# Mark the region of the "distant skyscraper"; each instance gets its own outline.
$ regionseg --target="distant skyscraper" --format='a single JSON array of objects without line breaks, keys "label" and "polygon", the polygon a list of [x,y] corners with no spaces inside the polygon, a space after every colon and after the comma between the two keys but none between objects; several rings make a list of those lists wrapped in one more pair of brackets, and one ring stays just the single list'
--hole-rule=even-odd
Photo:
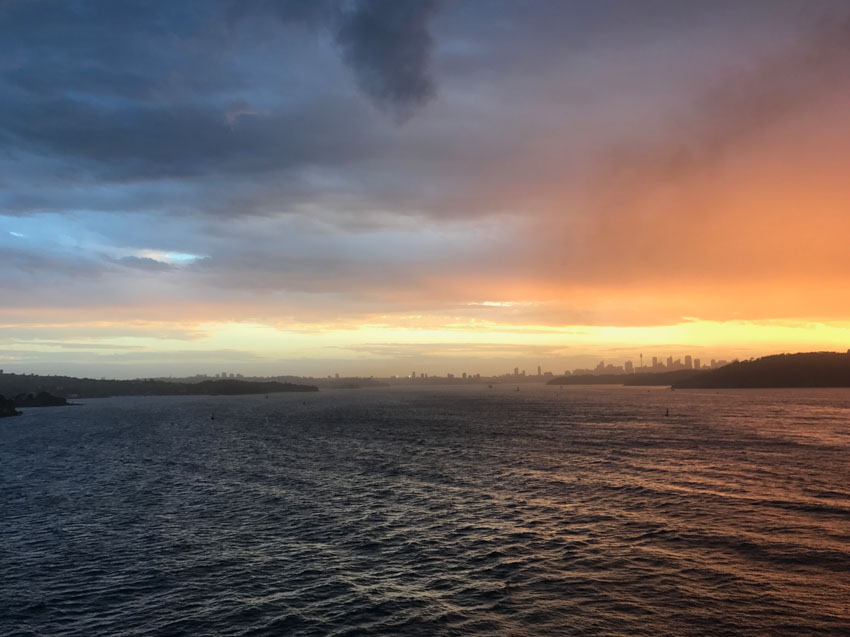
[{"label": "distant skyscraper", "polygon": [[693,360],[693,363],[694,369],[700,369],[700,362],[701,362],[699,358],[697,358]]},{"label": "distant skyscraper", "polygon": [[411,378],[414,379],[416,378],[416,372],[414,371],[412,372],[411,373]]},{"label": "distant skyscraper", "polygon": [[514,369],[514,376],[519,376],[519,369],[520,368],[516,367]]},{"label": "distant skyscraper", "polygon": [[537,370],[537,375],[539,376],[543,375],[542,374],[541,366],[539,364]]},{"label": "distant skyscraper", "polygon": [[686,355],[684,360],[684,364],[687,369],[692,369],[693,367],[693,363],[691,355]]},{"label": "distant skyscraper", "polygon": [[630,360],[625,362],[624,368],[626,373],[630,374],[634,373],[634,369],[632,361],[631,362]]},{"label": "distant skyscraper", "polygon": [[668,356],[667,361],[667,366],[668,368],[672,368],[673,366],[673,358],[672,356]]},{"label": "distant skyscraper", "polygon": [[654,368],[658,366],[658,360],[656,356],[652,357],[652,367]]}]

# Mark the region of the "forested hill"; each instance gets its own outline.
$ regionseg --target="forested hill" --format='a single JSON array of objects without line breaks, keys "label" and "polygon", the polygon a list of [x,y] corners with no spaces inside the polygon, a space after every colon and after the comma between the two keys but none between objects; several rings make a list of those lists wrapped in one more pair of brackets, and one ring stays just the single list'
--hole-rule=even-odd
[{"label": "forested hill", "polygon": [[285,392],[307,392],[318,391],[316,386],[276,382],[253,382],[233,379],[211,380],[195,383],[180,383],[149,379],[127,380],[115,380],[80,378],[60,376],[45,376],[14,374],[0,374],[0,394],[7,396],[45,392],[58,396],[69,398],[151,395],[226,395],[263,394]]},{"label": "forested hill", "polygon": [[755,388],[808,387],[850,387],[850,353],[820,352],[772,355],[754,360],[735,362],[718,369],[706,372],[674,383],[672,388]]}]

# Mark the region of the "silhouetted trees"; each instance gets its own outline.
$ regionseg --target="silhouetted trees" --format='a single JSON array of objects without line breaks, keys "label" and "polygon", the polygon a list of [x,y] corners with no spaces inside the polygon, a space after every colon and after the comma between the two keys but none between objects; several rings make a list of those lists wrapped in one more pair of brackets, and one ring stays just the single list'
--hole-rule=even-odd
[{"label": "silhouetted trees", "polygon": [[850,387],[850,353],[813,352],[809,353],[772,355],[757,359],[731,363],[719,369],[705,372],[697,376],[674,383],[673,388],[739,388],[824,387]]},{"label": "silhouetted trees", "polygon": [[0,418],[5,417],[19,415],[19,412],[15,410],[14,402],[6,399],[3,395],[0,395]]},{"label": "silhouetted trees", "polygon": [[252,382],[233,379],[204,381],[199,383],[180,383],[149,379],[139,380],[115,380],[79,378],[59,376],[44,376],[13,374],[6,373],[0,376],[0,393],[9,396],[46,393],[56,396],[73,397],[96,397],[140,395],[214,395],[263,394],[285,392],[306,392],[319,391],[316,386],[276,382]]}]

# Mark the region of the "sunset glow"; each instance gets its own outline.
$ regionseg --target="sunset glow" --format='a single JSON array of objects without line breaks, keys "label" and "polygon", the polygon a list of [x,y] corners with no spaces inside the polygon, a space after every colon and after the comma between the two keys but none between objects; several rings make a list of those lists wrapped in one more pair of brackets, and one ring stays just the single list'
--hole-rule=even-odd
[{"label": "sunset glow", "polygon": [[704,3],[515,3],[485,12],[478,3],[444,3],[410,18],[410,68],[371,67],[372,55],[334,39],[320,18],[246,11],[221,30],[223,8],[213,1],[192,12],[116,13],[92,21],[68,4],[46,12],[41,3],[9,2],[0,7],[10,47],[26,36],[30,46],[4,69],[0,209],[0,359],[9,371],[136,376],[198,373],[222,368],[247,374],[405,374],[411,371],[504,373],[517,366],[557,371],[602,360],[620,362],[646,355],[737,359],[780,351],[847,350],[849,341],[850,154],[850,41],[843,2],[808,3]]}]

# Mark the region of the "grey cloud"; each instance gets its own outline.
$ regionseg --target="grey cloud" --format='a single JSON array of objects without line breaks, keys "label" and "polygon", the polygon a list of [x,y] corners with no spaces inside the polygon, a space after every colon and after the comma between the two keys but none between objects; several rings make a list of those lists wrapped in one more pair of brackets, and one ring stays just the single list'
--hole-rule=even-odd
[{"label": "grey cloud", "polygon": [[0,280],[0,289],[10,286],[23,288],[29,285],[34,278],[45,284],[49,278],[52,281],[61,281],[76,278],[98,278],[103,272],[103,267],[97,260],[89,258],[66,254],[54,254],[41,250],[37,251],[28,249],[7,246],[0,249],[0,270],[4,275]]},{"label": "grey cloud", "polygon": [[427,22],[436,10],[438,4],[433,0],[361,0],[354,11],[341,25],[336,37],[346,60],[354,70],[361,88],[374,99],[390,108],[398,118],[410,117],[413,110],[432,96],[436,88],[428,67],[432,39],[427,30]]},{"label": "grey cloud", "polygon": [[354,74],[359,88],[380,107],[387,110],[400,121],[408,118],[435,94],[436,85],[431,73],[430,64],[432,41],[427,25],[439,8],[440,0],[355,0],[346,3],[335,0],[267,0],[253,3],[238,2],[231,10],[231,17],[243,17],[252,11],[271,12],[285,22],[303,23],[314,28],[324,27],[332,33],[343,58]]},{"label": "grey cloud", "polygon": [[147,271],[171,271],[175,269],[172,265],[147,257],[141,257],[127,256],[118,259],[118,262],[129,267]]},{"label": "grey cloud", "polygon": [[222,172],[247,173],[273,169],[279,170],[316,162],[343,162],[363,152],[365,144],[361,139],[369,129],[365,126],[355,130],[343,125],[340,111],[331,105],[321,105],[291,113],[279,113],[260,122],[255,118],[245,118],[234,127],[228,124],[226,113],[194,105],[167,107],[134,106],[111,109],[68,98],[28,104],[17,102],[0,106],[6,140],[36,149],[92,162],[95,169],[106,179],[182,177]]}]

